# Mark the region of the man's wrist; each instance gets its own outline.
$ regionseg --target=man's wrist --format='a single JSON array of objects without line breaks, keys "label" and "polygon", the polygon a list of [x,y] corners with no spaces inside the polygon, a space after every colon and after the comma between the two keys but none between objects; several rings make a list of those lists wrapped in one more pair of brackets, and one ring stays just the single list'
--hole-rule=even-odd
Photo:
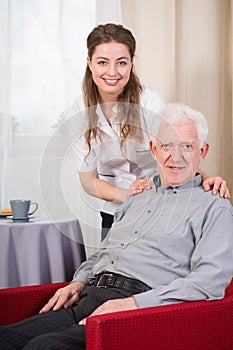
[{"label": "man's wrist", "polygon": [[74,281],[74,280],[70,282],[70,285],[76,285],[77,287],[77,289],[81,289],[82,291],[83,287],[84,289],[85,283],[80,281]]}]

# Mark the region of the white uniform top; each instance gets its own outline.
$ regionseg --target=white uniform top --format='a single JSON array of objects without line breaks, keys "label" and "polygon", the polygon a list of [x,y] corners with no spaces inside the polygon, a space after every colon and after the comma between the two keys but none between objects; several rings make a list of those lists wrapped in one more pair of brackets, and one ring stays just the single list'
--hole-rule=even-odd
[{"label": "white uniform top", "polygon": [[[152,120],[164,105],[164,102],[158,92],[144,85],[140,98],[141,131],[143,136],[141,140],[125,140],[123,150],[119,143],[119,123],[117,117],[113,117],[107,122],[99,104],[96,108],[96,113],[98,117],[98,126],[101,131],[101,141],[97,136],[97,139],[91,141],[91,150],[88,155],[88,147],[85,141],[83,132],[85,129],[84,125],[85,115],[85,108],[82,96],[76,101],[71,110],[71,114],[76,114],[76,141],[73,145],[73,150],[77,159],[78,169],[79,172],[88,172],[96,169],[98,173],[99,178],[109,183],[121,188],[128,188],[133,181],[137,178],[147,178],[152,179],[152,175],[155,176],[157,167],[156,162],[151,155],[149,147],[150,133]],[[116,203],[103,200],[100,201],[101,210],[108,213],[113,214],[120,205]]]}]

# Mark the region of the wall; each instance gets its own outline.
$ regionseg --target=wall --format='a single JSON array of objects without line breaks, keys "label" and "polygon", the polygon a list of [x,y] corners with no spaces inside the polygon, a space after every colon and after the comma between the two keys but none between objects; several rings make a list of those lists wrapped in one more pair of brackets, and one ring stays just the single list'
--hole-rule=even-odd
[{"label": "wall", "polygon": [[210,129],[209,133],[210,151],[207,157],[201,167],[210,175],[220,175],[226,178],[233,197],[233,180],[232,176],[233,166],[233,152],[232,137],[233,133],[231,83],[231,36],[230,17],[231,11],[230,0],[122,0],[123,24],[133,31],[138,43],[137,56],[135,62],[137,71],[142,81],[158,90],[167,102],[174,101],[180,101],[188,104],[192,107],[198,109],[206,116]]}]

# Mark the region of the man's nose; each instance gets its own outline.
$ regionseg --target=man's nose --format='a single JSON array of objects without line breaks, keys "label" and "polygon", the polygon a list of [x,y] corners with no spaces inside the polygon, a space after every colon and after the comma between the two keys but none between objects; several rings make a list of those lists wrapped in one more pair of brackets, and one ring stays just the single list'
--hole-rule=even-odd
[{"label": "man's nose", "polygon": [[174,161],[177,161],[181,159],[183,155],[182,149],[177,145],[175,145],[173,147],[172,146],[171,155]]}]

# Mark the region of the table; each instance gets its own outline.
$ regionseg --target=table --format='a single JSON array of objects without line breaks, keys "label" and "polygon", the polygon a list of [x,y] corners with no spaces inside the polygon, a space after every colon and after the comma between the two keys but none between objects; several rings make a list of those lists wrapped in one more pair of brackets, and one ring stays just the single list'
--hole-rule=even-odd
[{"label": "table", "polygon": [[0,288],[6,288],[20,286],[42,284],[71,280],[74,272],[86,258],[81,229],[78,220],[73,218],[69,219],[64,219],[32,218],[29,223],[14,223],[9,219],[0,219]]}]

